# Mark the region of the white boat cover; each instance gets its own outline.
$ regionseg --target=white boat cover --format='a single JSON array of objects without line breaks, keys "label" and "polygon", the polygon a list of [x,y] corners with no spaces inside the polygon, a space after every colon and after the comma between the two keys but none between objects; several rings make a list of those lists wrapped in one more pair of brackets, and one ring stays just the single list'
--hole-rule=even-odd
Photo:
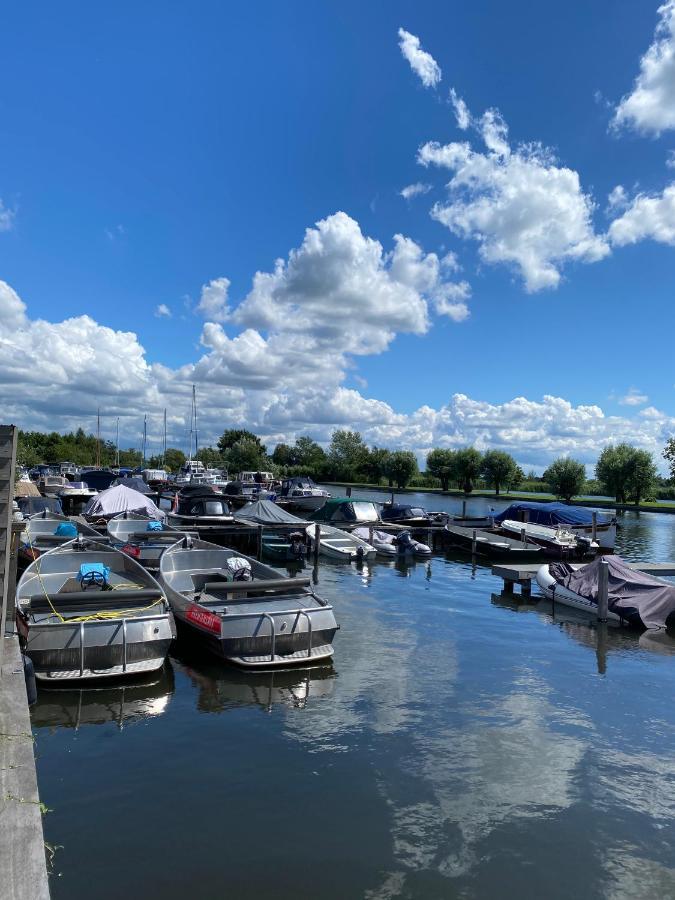
[{"label": "white boat cover", "polygon": [[[374,529],[372,535],[373,541],[377,541],[383,544],[395,545],[395,536],[387,532],[385,532]],[[368,543],[370,538],[370,531],[368,527],[360,527],[353,530],[350,532]]]},{"label": "white boat cover", "polygon": [[137,513],[146,514],[153,518],[163,520],[165,519],[165,512],[161,510],[146,496],[124,485],[120,484],[111,487],[101,492],[90,500],[84,510],[84,516],[94,516],[109,517],[126,511]]},{"label": "white boat cover", "polygon": [[[622,610],[636,610],[642,622],[647,628],[666,627],[666,621],[675,608],[675,587],[659,579],[630,568],[619,556],[603,557],[608,565],[608,609],[621,617]],[[575,571],[565,563],[554,563],[549,566],[550,573],[557,582],[578,595],[597,603],[599,573],[602,560],[597,559],[591,563]]]},{"label": "white boat cover", "polygon": [[280,507],[272,501],[265,499],[260,499],[248,503],[235,513],[235,519],[264,525],[287,524],[296,524],[303,527],[310,523],[293,515]]}]

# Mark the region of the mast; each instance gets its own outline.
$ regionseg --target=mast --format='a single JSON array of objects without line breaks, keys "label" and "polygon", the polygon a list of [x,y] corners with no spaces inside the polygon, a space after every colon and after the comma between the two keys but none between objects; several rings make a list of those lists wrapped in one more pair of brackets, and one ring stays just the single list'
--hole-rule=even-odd
[{"label": "mast", "polygon": [[97,410],[97,427],[96,450],[96,467],[100,469],[100,406]]},{"label": "mast", "polygon": [[117,417],[116,424],[116,449],[115,464],[118,469],[120,464],[119,439],[119,417]]},{"label": "mast", "polygon": [[167,447],[167,417],[166,408],[164,408],[163,415],[163,423],[164,427],[163,430],[163,446],[162,463],[162,467],[164,467],[166,463],[165,462]]},{"label": "mast", "polygon": [[195,457],[197,456],[198,450],[198,437],[197,416],[196,389],[194,383],[192,387],[193,395],[193,408],[194,422],[195,444]]},{"label": "mast", "polygon": [[143,440],[142,461],[143,467],[145,467],[146,457],[147,433],[147,413],[144,417],[143,436]]}]

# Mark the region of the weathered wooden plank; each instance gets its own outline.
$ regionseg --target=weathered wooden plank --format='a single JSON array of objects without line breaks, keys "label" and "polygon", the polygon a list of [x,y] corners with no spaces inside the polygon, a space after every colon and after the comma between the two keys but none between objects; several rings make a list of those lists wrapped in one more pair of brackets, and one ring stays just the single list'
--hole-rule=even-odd
[{"label": "weathered wooden plank", "polygon": [[17,637],[4,638],[4,662],[0,677],[0,894],[4,900],[48,900],[49,895],[41,812],[38,792],[32,736],[21,657]]},{"label": "weathered wooden plank", "polygon": [[[526,581],[534,578],[542,563],[526,564],[527,563],[501,564],[492,567],[492,574],[507,581]],[[675,562],[654,563],[644,562],[626,564],[631,568],[653,576],[675,576]],[[571,564],[574,569],[580,568],[583,563]]]}]

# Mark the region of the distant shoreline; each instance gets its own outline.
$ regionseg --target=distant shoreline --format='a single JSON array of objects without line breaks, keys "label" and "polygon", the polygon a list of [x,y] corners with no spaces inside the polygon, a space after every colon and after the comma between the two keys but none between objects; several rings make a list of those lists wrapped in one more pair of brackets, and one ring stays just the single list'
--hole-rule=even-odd
[{"label": "distant shoreline", "polygon": [[[440,488],[430,488],[408,487],[400,489],[365,483],[330,482],[323,480],[322,485],[376,491],[389,495],[393,492],[395,494],[416,493],[427,494],[435,496],[455,497],[462,500],[468,500],[476,498],[509,502],[525,501],[546,503],[558,499],[553,495],[544,493],[535,495],[530,493],[526,494],[515,492],[497,494],[493,491],[478,490],[468,494],[456,489],[444,491]],[[655,512],[670,514],[675,514],[675,504],[667,504],[657,501],[638,504],[619,504],[614,501],[599,498],[597,499],[574,499],[571,505],[622,511]]]}]

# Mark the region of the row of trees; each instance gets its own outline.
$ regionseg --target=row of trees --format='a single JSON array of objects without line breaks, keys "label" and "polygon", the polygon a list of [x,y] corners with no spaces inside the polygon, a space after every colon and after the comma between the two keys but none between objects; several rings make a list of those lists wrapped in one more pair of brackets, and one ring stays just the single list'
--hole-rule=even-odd
[{"label": "row of trees", "polygon": [[[380,483],[384,480],[392,487],[403,488],[413,482],[421,486],[439,485],[446,491],[451,485],[470,493],[478,481],[497,492],[519,489],[526,478],[513,457],[504,451],[492,450],[482,453],[472,447],[456,449],[436,448],[427,453],[426,473],[420,473],[414,452],[366,445],[359,432],[343,429],[334,430],[327,451],[309,436],[299,437],[294,444],[278,443],[271,456],[258,436],[246,429],[226,429],[215,447],[200,448],[196,456],[208,466],[225,468],[232,474],[245,470],[271,470],[277,475],[309,474],[317,480]],[[596,483],[587,482],[584,464],[566,456],[555,460],[535,484],[526,483],[527,487],[539,487],[567,500],[591,489],[611,495],[619,503],[636,503],[653,498],[661,483],[653,457],[649,452],[622,443],[605,447],[595,466]],[[79,465],[93,465],[98,457],[102,466],[114,465],[117,450],[111,441],[97,441],[95,436],[79,430],[66,434],[19,431],[17,460],[23,465],[31,466],[44,462],[70,461]],[[177,471],[187,458],[181,450],[170,447],[164,456],[154,456],[147,460],[148,466]],[[141,452],[133,447],[119,452],[120,465],[133,467],[142,464]],[[670,438],[662,454],[670,465],[671,477],[675,480],[675,438]]]}]

